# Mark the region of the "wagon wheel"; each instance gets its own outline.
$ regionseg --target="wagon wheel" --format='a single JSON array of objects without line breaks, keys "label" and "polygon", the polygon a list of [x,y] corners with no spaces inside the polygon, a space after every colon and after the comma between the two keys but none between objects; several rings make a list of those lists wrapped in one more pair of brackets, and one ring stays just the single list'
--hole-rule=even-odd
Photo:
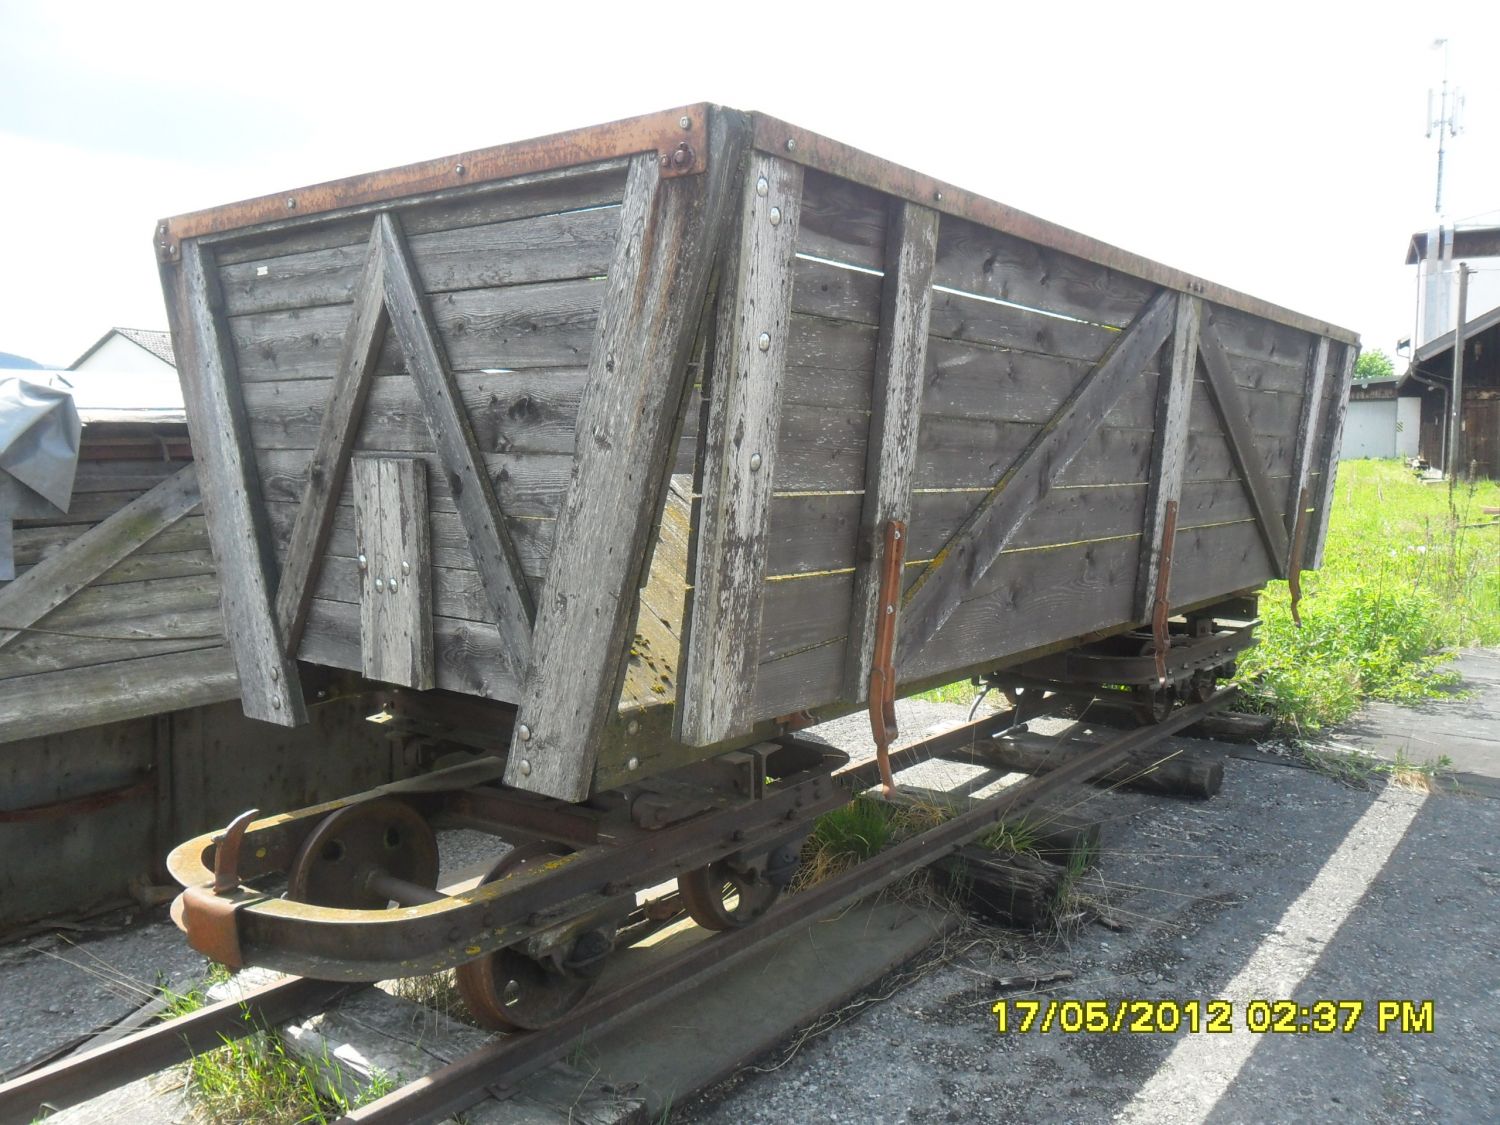
[{"label": "wagon wheel", "polygon": [[679,876],[677,882],[683,905],[694,922],[705,929],[720,931],[742,927],[762,916],[792,879],[800,859],[801,836],[773,848],[759,864],[741,864],[720,860]]},{"label": "wagon wheel", "polygon": [[[594,982],[611,945],[609,936],[599,931],[589,931],[576,941],[565,967],[535,959],[518,947],[506,947],[458,966],[454,974],[457,989],[474,1020],[486,1028],[510,1032],[540,1029],[558,1020],[582,1000]],[[558,845],[541,842],[514,847],[494,864],[482,882],[489,883],[506,875],[543,863],[570,850]]]},{"label": "wagon wheel", "polygon": [[1171,712],[1175,701],[1175,690],[1170,686],[1159,688],[1152,686],[1138,685],[1132,688],[1132,710],[1142,724],[1153,725],[1164,721]]},{"label": "wagon wheel", "polygon": [[368,876],[376,872],[427,888],[436,887],[439,867],[436,833],[413,807],[396,798],[377,798],[342,807],[325,817],[304,841],[289,870],[287,898],[320,906],[359,909],[382,909],[391,901],[385,893],[368,888]]},{"label": "wagon wheel", "polygon": [[1190,685],[1190,696],[1195,702],[1202,703],[1207,702],[1213,695],[1217,685],[1217,677],[1213,669],[1199,669],[1192,674]]}]

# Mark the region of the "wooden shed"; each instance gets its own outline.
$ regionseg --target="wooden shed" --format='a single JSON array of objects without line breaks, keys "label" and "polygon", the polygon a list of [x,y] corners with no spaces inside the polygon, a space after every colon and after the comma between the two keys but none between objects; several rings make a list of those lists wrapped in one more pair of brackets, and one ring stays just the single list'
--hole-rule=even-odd
[{"label": "wooden shed", "polygon": [[246,713],[285,725],[306,720],[298,663],[356,670],[374,681],[495,701],[488,750],[508,754],[507,784],[570,801],[865,704],[871,692],[904,693],[1133,627],[1147,618],[1164,565],[1174,611],[1208,604],[1319,561],[1356,338],[1349,332],[1098,242],[765,115],[700,105],[283,193],[163,221],[155,235]]}]

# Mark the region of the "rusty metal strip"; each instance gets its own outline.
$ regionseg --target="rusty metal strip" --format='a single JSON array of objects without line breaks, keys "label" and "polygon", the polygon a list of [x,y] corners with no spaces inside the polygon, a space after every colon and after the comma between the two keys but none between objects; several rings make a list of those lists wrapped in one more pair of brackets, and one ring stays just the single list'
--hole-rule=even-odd
[{"label": "rusty metal strip", "polygon": [[1301,597],[1300,575],[1307,537],[1310,496],[1309,488],[1305,486],[1301,489],[1298,504],[1297,517],[1287,567],[1287,580],[1290,593],[1290,610],[1295,626],[1300,629],[1302,625],[1299,609]]},{"label": "rusty metal strip", "polygon": [[0,824],[45,821],[83,816],[120,803],[144,797],[155,791],[156,783],[154,778],[149,776],[113,788],[42,804],[11,809],[0,809]]},{"label": "rusty metal strip", "polygon": [[1166,662],[1170,641],[1168,622],[1170,615],[1169,592],[1178,513],[1178,500],[1169,500],[1165,506],[1164,521],[1154,597],[1152,623],[1156,673],[1159,686],[1166,683]]},{"label": "rusty metal strip", "polygon": [[658,153],[664,178],[706,172],[708,103],[699,103],[647,115],[463,153],[264,196],[161,220],[154,235],[159,258],[177,260],[182,240],[282,220],[427,193],[650,152]]},{"label": "rusty metal strip", "polygon": [[240,883],[239,870],[241,849],[247,828],[259,814],[259,809],[250,809],[236,816],[225,829],[224,833],[215,839],[213,892],[222,895],[239,888]]},{"label": "rusty metal strip", "polygon": [[1200,278],[1098,240],[764,114],[754,114],[754,147],[962,219],[1034,242],[1109,268],[1308,332],[1331,337],[1345,343],[1358,342],[1356,333]]},{"label": "rusty metal strip", "polygon": [[895,642],[906,542],[904,521],[890,519],[885,526],[879,576],[878,602],[868,696],[868,708],[883,790],[887,793],[894,792],[895,786],[889,758],[890,743],[899,735],[895,707],[896,674],[894,667]]}]

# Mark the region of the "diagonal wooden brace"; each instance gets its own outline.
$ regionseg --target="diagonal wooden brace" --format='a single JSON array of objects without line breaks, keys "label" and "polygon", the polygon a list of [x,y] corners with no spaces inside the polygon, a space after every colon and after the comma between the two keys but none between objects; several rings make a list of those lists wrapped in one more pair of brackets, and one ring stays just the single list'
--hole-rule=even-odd
[{"label": "diagonal wooden brace", "polygon": [[894,664],[896,631],[906,544],[904,521],[891,520],[886,523],[881,557],[877,615],[871,664],[868,705],[883,791],[888,795],[896,790],[889,759],[889,746],[898,734],[895,710],[895,673]]}]

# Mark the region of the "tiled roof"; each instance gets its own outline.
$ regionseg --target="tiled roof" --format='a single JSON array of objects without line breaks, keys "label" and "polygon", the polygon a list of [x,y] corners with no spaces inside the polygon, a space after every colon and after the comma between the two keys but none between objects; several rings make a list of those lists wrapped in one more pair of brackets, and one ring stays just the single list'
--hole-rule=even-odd
[{"label": "tiled roof", "polygon": [[117,328],[113,330],[144,348],[159,358],[175,367],[175,360],[170,333],[162,330],[147,330],[127,328]]}]

